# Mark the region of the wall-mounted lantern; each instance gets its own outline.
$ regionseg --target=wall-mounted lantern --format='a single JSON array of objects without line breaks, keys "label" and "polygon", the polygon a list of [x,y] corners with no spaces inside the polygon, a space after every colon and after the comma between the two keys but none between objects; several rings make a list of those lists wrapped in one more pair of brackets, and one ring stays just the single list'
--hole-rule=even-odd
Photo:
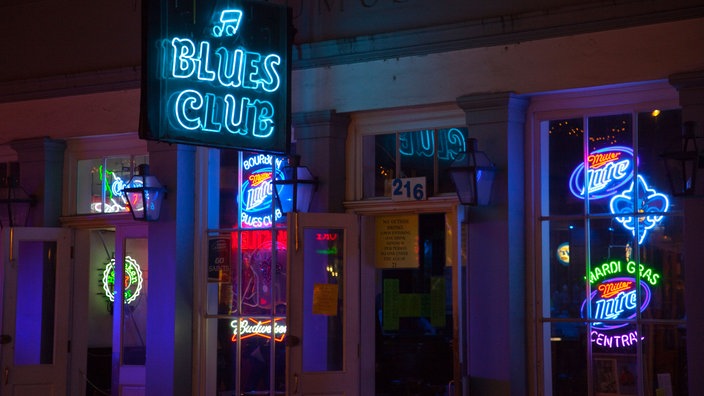
[{"label": "wall-mounted lantern", "polygon": [[661,154],[664,161],[667,175],[673,196],[693,196],[697,193],[696,184],[697,170],[704,168],[704,152],[700,151],[697,144],[697,139],[703,139],[696,136],[696,123],[693,121],[688,121],[683,124],[682,129],[681,150],[677,151],[672,151]]},{"label": "wall-mounted lantern", "polygon": [[283,213],[298,212],[308,212],[312,201],[313,194],[317,190],[318,180],[311,173],[307,167],[300,165],[300,156],[296,155],[291,155],[288,160],[288,165],[282,167],[283,179],[275,178],[275,189],[276,199]]},{"label": "wall-mounted lantern", "polygon": [[496,169],[494,165],[485,153],[477,150],[477,140],[471,137],[468,141],[468,151],[459,153],[455,160],[451,165],[449,169],[451,179],[456,188],[457,194],[461,204],[472,206],[489,204],[493,182]]},{"label": "wall-mounted lantern", "polygon": [[0,163],[0,227],[8,226],[12,228],[16,226],[26,226],[31,208],[35,206],[36,202],[36,197],[28,194],[19,184],[19,162],[10,162],[8,163]]},{"label": "wall-mounted lantern", "polygon": [[149,168],[147,164],[142,164],[138,166],[138,173],[131,178],[123,190],[128,205],[135,220],[142,221],[155,221],[159,219],[160,211],[162,202],[166,193],[166,189],[161,185],[156,177],[149,174]]}]

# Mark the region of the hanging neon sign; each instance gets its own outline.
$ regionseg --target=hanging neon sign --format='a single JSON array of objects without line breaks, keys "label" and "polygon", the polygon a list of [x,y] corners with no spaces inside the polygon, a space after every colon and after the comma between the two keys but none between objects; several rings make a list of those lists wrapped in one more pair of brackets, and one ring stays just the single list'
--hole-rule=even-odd
[{"label": "hanging neon sign", "polygon": [[288,7],[258,1],[235,0],[227,2],[228,7],[222,8],[219,2],[198,3],[198,12],[185,6],[175,7],[158,2],[145,5],[144,13],[147,36],[143,104],[143,111],[148,116],[140,129],[140,137],[147,139],[208,146],[258,150],[282,153],[287,152],[290,133],[289,77],[290,73],[290,13]]},{"label": "hanging neon sign", "polygon": [[626,321],[636,318],[637,314],[646,310],[650,303],[652,295],[651,286],[657,286],[660,280],[660,274],[647,266],[630,261],[624,263],[618,259],[594,267],[588,274],[588,281],[593,286],[591,294],[583,303],[581,307],[581,318],[588,318],[590,313],[593,320],[590,332],[590,340],[597,345],[610,348],[631,346],[644,338],[635,331],[617,331],[632,324]]},{"label": "hanging neon sign", "polygon": [[[140,294],[143,284],[143,278],[141,269],[137,261],[129,256],[125,256],[124,279],[123,285],[124,289],[124,302],[127,304],[132,303]],[[115,260],[113,257],[103,272],[102,281],[102,285],[106,296],[110,302],[114,302],[115,298],[114,294],[115,270]]]},{"label": "hanging neon sign", "polygon": [[611,146],[596,150],[590,153],[587,158],[588,167],[585,173],[585,162],[581,163],[575,168],[570,177],[569,186],[571,192],[576,198],[584,199],[586,190],[590,199],[598,199],[608,197],[617,193],[620,188],[626,185],[632,180],[633,176],[634,166],[633,149],[622,146]]},{"label": "hanging neon sign", "polygon": [[284,158],[278,158],[272,155],[258,154],[253,155],[243,154],[242,169],[243,180],[240,191],[240,222],[242,228],[252,228],[269,227],[282,218],[283,214],[279,208],[274,209],[272,216],[274,171],[279,175],[279,179],[283,179],[282,167],[284,162]]},{"label": "hanging neon sign", "polygon": [[[616,215],[623,214],[627,216],[618,216],[614,218],[625,228],[631,232],[634,236],[638,235],[638,243],[642,244],[645,238],[647,231],[655,227],[663,218],[662,213],[668,212],[669,206],[669,201],[666,195],[658,192],[654,189],[649,187],[642,176],[638,174],[637,183],[633,182],[629,188],[611,199],[610,204],[611,213]],[[634,213],[640,214],[636,217]]]},{"label": "hanging neon sign", "polygon": [[231,321],[230,325],[233,332],[231,339],[232,342],[236,342],[240,339],[245,339],[253,337],[260,337],[278,342],[283,341],[285,337],[287,328],[283,318],[276,318],[273,320],[260,320],[253,318],[239,318]]}]

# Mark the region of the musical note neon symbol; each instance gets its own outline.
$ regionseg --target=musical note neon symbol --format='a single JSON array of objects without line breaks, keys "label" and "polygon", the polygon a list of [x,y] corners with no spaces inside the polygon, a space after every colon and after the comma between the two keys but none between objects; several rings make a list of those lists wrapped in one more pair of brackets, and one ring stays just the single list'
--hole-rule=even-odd
[{"label": "musical note neon symbol", "polygon": [[239,26],[242,14],[242,10],[222,10],[220,17],[220,24],[213,27],[213,36],[216,37],[229,36],[233,36],[237,33]]}]

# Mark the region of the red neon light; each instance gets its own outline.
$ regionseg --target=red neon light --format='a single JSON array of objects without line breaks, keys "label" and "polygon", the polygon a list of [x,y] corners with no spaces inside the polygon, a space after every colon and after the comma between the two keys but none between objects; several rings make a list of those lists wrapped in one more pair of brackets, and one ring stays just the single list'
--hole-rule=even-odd
[{"label": "red neon light", "polygon": [[598,285],[598,291],[601,291],[601,298],[609,298],[614,296],[623,291],[632,289],[633,281],[620,281],[618,282],[606,283]]},{"label": "red neon light", "polygon": [[601,153],[593,154],[588,156],[589,168],[594,169],[601,167],[610,162],[617,161],[620,157],[622,153],[620,152],[607,152],[605,153]]},{"label": "red neon light", "polygon": [[273,172],[263,172],[261,173],[253,174],[248,177],[252,187],[256,186],[267,180],[271,179],[272,173]]},{"label": "red neon light", "polygon": [[317,233],[316,236],[316,240],[321,241],[333,241],[337,240],[338,236],[338,234],[334,233]]}]

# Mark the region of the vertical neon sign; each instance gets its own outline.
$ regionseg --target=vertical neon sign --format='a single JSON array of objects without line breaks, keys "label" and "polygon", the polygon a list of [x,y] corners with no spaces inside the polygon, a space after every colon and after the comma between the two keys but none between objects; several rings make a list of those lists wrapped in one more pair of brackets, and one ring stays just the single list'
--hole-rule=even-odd
[{"label": "vertical neon sign", "polygon": [[243,153],[242,168],[242,182],[239,195],[240,215],[240,228],[254,228],[271,227],[274,223],[282,218],[283,214],[279,208],[271,209],[274,204],[273,193],[275,172],[279,175],[279,179],[283,179],[283,174],[281,170],[284,164],[285,160],[272,155]]}]

